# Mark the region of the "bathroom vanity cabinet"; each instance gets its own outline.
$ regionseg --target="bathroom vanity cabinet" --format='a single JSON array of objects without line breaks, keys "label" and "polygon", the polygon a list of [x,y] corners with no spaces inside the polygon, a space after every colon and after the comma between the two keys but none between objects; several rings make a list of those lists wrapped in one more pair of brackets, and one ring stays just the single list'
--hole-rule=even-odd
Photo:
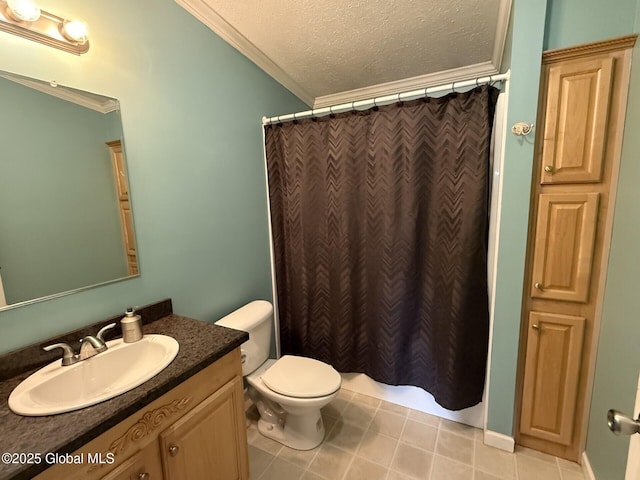
[{"label": "bathroom vanity cabinet", "polygon": [[58,463],[36,476],[36,480],[58,480],[62,478],[70,480],[174,480],[195,479],[248,480],[248,461],[240,353],[240,348],[235,349],[94,439],[66,458],[78,463]]}]

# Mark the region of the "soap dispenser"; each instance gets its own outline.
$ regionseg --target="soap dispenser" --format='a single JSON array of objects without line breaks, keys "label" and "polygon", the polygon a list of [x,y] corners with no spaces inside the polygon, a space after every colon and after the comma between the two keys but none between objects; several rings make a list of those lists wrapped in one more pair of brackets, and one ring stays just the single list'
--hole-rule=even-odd
[{"label": "soap dispenser", "polygon": [[133,343],[138,341],[143,337],[142,328],[142,324],[140,315],[136,315],[134,308],[130,307],[125,310],[125,316],[121,320],[121,325],[123,337],[123,341],[126,343]]}]

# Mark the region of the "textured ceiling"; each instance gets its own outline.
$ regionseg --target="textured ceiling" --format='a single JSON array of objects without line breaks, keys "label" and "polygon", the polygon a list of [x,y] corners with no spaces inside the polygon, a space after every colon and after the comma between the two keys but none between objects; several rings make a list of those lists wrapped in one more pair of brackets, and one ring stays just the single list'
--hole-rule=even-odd
[{"label": "textured ceiling", "polygon": [[308,103],[319,98],[416,77],[422,77],[440,72],[481,64],[496,69],[497,50],[502,51],[510,1],[504,0],[354,0],[348,1],[326,0],[176,0],[184,7],[261,66],[260,58],[272,66],[264,69]]}]

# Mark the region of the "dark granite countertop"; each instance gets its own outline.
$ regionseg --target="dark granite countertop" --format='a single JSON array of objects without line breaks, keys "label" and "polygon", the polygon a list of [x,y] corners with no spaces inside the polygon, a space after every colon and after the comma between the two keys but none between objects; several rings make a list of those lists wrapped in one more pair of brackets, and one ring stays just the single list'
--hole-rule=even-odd
[{"label": "dark granite countertop", "polygon": [[[0,378],[0,453],[40,453],[43,457],[48,452],[71,453],[145,406],[234,349],[248,339],[247,333],[222,327],[209,323],[173,314],[169,314],[143,326],[144,333],[161,333],[175,338],[179,344],[179,352],[170,365],[157,375],[133,390],[96,405],[64,414],[40,417],[26,417],[15,414],[8,409],[8,396],[18,384],[33,372],[33,368],[9,378]],[[49,466],[44,463],[33,465],[7,464],[0,460],[0,480],[30,479]],[[33,349],[40,349],[37,344]]]}]

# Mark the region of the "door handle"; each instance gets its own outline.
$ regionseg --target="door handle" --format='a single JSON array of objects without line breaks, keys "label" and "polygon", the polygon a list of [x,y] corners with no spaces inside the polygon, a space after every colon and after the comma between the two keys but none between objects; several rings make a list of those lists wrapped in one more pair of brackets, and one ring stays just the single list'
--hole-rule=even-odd
[{"label": "door handle", "polygon": [[607,423],[610,430],[617,435],[631,435],[636,433],[640,433],[640,415],[635,420],[616,410],[612,409],[607,412]]}]

